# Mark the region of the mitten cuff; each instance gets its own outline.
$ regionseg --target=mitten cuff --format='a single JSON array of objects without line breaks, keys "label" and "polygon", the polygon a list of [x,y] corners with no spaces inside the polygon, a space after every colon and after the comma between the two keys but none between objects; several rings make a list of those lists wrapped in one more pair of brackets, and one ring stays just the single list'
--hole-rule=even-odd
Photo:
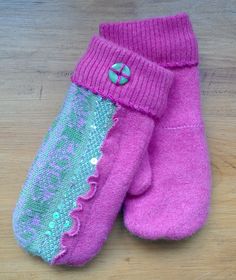
[{"label": "mitten cuff", "polygon": [[198,47],[196,38],[189,18],[186,13],[181,13],[174,16],[147,19],[134,21],[105,23],[100,24],[99,31],[101,36],[116,43],[142,55],[148,59],[155,62],[164,67],[177,67],[189,65],[189,66],[198,64]]},{"label": "mitten cuff", "polygon": [[90,90],[94,93],[111,100],[115,103],[120,104],[150,115],[154,117],[160,117],[163,113],[166,107],[168,94],[173,80],[173,74],[169,71],[148,60],[134,52],[119,46],[98,36],[94,36],[89,45],[87,51],[77,65],[72,77],[73,82]]}]

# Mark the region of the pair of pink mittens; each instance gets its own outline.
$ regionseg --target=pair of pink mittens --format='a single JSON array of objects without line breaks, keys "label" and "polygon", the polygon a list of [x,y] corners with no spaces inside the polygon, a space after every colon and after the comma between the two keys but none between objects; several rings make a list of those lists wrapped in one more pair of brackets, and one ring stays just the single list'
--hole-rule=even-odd
[{"label": "pair of pink mittens", "polygon": [[21,247],[32,254],[39,256],[50,264],[81,266],[91,260],[101,249],[109,234],[119,211],[123,205],[125,226],[131,233],[142,238],[154,240],[163,239],[177,240],[189,237],[202,227],[206,220],[209,208],[211,178],[206,139],[201,116],[197,42],[188,16],[184,13],[173,16],[136,21],[100,24],[100,36],[93,37],[84,55],[79,61],[71,78],[72,84],[68,91],[63,107],[50,129],[33,163],[22,191],[13,216],[13,226],[16,238]]},{"label": "pair of pink mittens", "polygon": [[146,58],[171,71],[174,75],[174,80],[168,98],[167,108],[163,116],[155,122],[155,128],[149,145],[136,175],[130,187],[124,203],[124,222],[127,229],[133,234],[145,239],[166,239],[177,240],[191,236],[202,227],[206,220],[209,208],[211,177],[207,146],[200,106],[200,89],[198,63],[198,53],[197,42],[189,18],[185,13],[177,16],[129,22],[107,23],[100,25],[100,34],[108,40],[140,54]]}]

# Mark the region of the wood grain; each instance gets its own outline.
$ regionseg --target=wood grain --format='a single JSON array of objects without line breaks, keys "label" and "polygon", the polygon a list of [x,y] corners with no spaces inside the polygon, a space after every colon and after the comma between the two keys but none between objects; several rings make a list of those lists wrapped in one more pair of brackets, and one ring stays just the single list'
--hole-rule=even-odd
[{"label": "wood grain", "polygon": [[[79,279],[115,280],[123,278],[129,280],[156,279],[230,280],[236,279],[236,162],[236,42],[236,1],[172,1],[160,1],[148,0],[142,1],[88,0],[48,1],[0,0],[0,171],[1,198],[0,205],[0,280]],[[179,11],[185,11],[190,14],[200,45],[203,111],[211,154],[213,175],[212,208],[208,223],[203,230],[190,239],[179,242],[147,242],[133,237],[124,229],[120,218],[117,222],[109,239],[102,251],[92,262],[83,268],[77,269],[57,267],[51,267],[39,260],[26,254],[16,245],[11,228],[11,218],[13,209],[28,170],[43,136],[60,107],[69,83],[69,77],[77,58],[81,56],[92,34],[96,32],[98,23],[102,21],[150,17],[173,14]]]}]

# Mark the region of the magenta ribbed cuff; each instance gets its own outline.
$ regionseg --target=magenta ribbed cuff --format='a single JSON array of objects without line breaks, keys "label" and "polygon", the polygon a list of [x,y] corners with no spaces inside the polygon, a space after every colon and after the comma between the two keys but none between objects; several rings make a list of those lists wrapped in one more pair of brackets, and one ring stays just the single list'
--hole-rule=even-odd
[{"label": "magenta ribbed cuff", "polygon": [[117,44],[136,52],[150,60],[166,67],[178,67],[188,65],[198,65],[198,47],[196,38],[189,18],[185,12],[177,15],[165,17],[140,20],[136,21],[102,23],[99,28],[100,35],[107,39],[112,41]]},{"label": "magenta ribbed cuff", "polygon": [[[169,71],[148,60],[134,52],[117,45],[98,36],[94,36],[89,45],[87,51],[78,64],[71,78],[73,82],[90,90],[94,93],[110,99],[114,102],[140,111],[155,117],[160,117],[163,113],[166,107],[168,94],[173,80],[173,74]],[[119,61],[127,65],[130,69],[131,73],[129,81],[124,85],[117,85],[111,82],[108,76],[108,72],[111,66]]]}]

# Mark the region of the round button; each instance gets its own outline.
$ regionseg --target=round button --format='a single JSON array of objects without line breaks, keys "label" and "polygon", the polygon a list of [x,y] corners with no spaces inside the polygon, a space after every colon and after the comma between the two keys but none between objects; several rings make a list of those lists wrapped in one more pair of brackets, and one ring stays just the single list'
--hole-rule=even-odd
[{"label": "round button", "polygon": [[109,78],[111,81],[113,83],[117,85],[122,85],[126,84],[129,80],[130,78],[131,72],[129,68],[126,64],[122,63],[115,63],[114,66],[113,64],[109,70]]}]

